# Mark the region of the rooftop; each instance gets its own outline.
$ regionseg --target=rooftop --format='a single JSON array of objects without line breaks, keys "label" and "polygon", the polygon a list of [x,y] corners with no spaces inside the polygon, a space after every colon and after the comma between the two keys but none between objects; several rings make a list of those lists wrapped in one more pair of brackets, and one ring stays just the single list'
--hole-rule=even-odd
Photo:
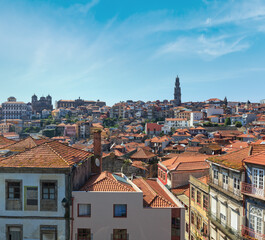
[{"label": "rooftop", "polygon": [[83,187],[79,190],[82,191],[86,191],[115,192],[135,192],[135,190],[131,184],[126,179],[119,175],[110,173],[110,172],[105,171],[101,173],[90,177]]}]

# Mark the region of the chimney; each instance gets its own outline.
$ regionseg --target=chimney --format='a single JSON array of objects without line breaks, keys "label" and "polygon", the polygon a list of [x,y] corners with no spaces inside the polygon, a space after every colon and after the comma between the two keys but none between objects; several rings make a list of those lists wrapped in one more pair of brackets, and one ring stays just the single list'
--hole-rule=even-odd
[{"label": "chimney", "polygon": [[94,152],[95,164],[94,173],[101,173],[102,169],[102,155],[101,138],[101,130],[96,130],[94,133]]}]

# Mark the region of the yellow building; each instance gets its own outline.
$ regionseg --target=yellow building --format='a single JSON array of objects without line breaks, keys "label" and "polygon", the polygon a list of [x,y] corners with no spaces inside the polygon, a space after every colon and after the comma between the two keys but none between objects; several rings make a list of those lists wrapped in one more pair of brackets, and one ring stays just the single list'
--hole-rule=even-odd
[{"label": "yellow building", "polygon": [[206,176],[199,178],[198,179],[192,176],[190,176],[190,181],[189,179],[190,185],[190,239],[192,240],[209,239],[209,228],[207,212],[208,212],[209,200],[209,195],[208,176]]}]

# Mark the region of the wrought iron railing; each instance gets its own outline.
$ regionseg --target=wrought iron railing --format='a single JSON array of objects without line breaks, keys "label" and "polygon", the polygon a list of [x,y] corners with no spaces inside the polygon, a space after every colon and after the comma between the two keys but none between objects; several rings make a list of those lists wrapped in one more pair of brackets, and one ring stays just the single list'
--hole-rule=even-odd
[{"label": "wrought iron railing", "polygon": [[256,232],[252,229],[248,227],[242,225],[242,236],[244,236],[246,238],[250,239],[265,240],[265,234],[258,233]]},{"label": "wrought iron railing", "polygon": [[258,188],[253,186],[255,185],[247,183],[242,183],[242,193],[252,194],[262,198],[265,199],[265,190],[262,188]]}]

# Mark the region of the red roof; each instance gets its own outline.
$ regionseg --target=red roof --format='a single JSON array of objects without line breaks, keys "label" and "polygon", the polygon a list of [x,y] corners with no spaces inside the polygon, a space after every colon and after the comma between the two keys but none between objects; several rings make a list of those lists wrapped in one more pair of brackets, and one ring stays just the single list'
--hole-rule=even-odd
[{"label": "red roof", "polygon": [[105,171],[101,173],[90,177],[83,187],[79,190],[82,191],[94,191],[113,192],[133,192],[136,190],[128,183],[130,182],[126,183],[127,181],[121,177],[115,174],[110,173],[110,172]]}]

